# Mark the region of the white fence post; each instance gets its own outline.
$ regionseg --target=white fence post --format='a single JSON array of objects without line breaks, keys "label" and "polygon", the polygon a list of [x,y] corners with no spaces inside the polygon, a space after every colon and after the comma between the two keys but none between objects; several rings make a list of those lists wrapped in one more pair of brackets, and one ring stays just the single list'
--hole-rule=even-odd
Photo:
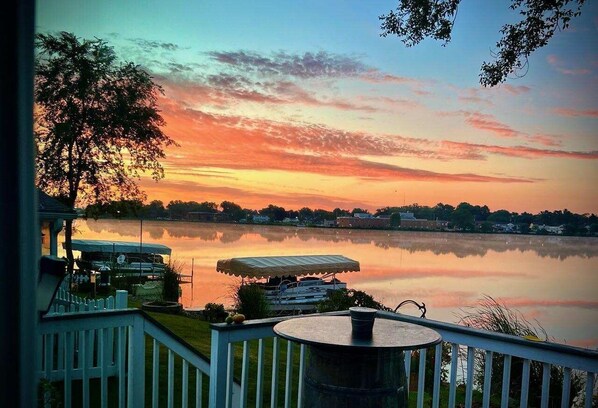
[{"label": "white fence post", "polygon": [[117,290],[116,293],[116,299],[115,308],[118,309],[126,309],[128,306],[128,292],[125,290]]},{"label": "white fence post", "polygon": [[211,351],[209,393],[209,408],[217,408],[225,406],[227,388],[225,379],[227,371],[227,360],[229,337],[228,331],[220,331],[212,329],[211,342]]}]

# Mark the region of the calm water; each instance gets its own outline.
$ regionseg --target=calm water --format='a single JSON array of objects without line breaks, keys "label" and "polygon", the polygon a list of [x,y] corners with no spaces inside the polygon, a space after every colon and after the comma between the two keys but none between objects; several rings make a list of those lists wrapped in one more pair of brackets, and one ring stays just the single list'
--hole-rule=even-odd
[{"label": "calm water", "polygon": [[[339,274],[338,278],[347,282],[348,287],[365,291],[392,309],[405,298],[426,303],[429,318],[456,323],[461,309],[474,305],[485,294],[505,302],[509,307],[516,308],[530,320],[537,320],[556,341],[598,349],[598,240],[572,237],[551,237],[345,230],[149,221],[143,221],[143,242],[163,243],[173,249],[172,260],[182,263],[185,275],[193,273],[193,283],[183,285],[182,303],[188,308],[200,308],[210,301],[230,305],[231,288],[239,283],[239,279],[215,272],[217,259],[243,256],[341,254],[359,261],[361,265],[361,272]],[[139,221],[91,220],[77,220],[75,238],[139,241],[141,226]],[[416,309],[404,308],[405,313],[416,314]]]}]

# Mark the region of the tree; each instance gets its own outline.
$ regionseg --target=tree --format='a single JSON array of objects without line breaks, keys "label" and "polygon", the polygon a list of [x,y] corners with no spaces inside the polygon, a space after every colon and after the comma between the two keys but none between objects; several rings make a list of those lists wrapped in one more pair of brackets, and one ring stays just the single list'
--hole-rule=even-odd
[{"label": "tree", "polygon": [[[519,11],[522,20],[514,24],[505,24],[500,31],[502,36],[496,45],[497,51],[492,53],[495,61],[491,63],[483,62],[481,67],[480,82],[483,86],[494,86],[505,81],[509,74],[524,75],[528,66],[528,57],[536,50],[546,45],[556,31],[568,28],[571,19],[580,15],[585,0],[511,0],[510,9]],[[453,27],[461,0],[399,0],[396,12],[391,10],[387,15],[380,16],[382,32],[380,36],[397,35],[408,48],[415,45],[427,37],[442,41],[444,46],[450,42]]]},{"label": "tree", "polygon": [[[37,184],[44,190],[59,196],[72,208],[80,201],[91,203],[107,202],[116,198],[132,200],[142,198],[143,194],[135,182],[143,172],[149,172],[156,181],[164,177],[164,171],[158,160],[165,157],[164,147],[175,143],[160,128],[165,124],[157,106],[157,97],[163,90],[152,81],[151,76],[133,63],[118,61],[112,48],[102,40],[81,40],[71,33],[63,32],[55,36],[42,34],[36,36],[37,55],[34,90],[36,107],[35,134],[37,151],[36,164]],[[72,221],[66,220],[65,245],[72,272]]]},{"label": "tree", "polygon": [[223,214],[227,214],[231,220],[238,221],[246,217],[246,215],[241,206],[233,202],[227,201],[223,201],[220,205]]}]

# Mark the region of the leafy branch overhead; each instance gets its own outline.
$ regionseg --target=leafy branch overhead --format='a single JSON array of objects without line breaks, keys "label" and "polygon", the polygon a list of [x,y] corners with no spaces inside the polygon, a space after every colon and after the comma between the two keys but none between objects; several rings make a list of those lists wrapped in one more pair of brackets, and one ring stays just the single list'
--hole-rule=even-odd
[{"label": "leafy branch overhead", "polygon": [[[585,0],[511,0],[510,8],[519,12],[521,20],[512,24],[505,24],[500,31],[502,37],[496,44],[496,51],[492,52],[494,62],[483,62],[481,67],[480,82],[483,86],[494,86],[505,81],[509,75],[524,75],[528,66],[528,58],[533,52],[547,44],[557,30],[567,29],[572,18],[579,16]],[[461,0],[400,0],[397,9],[379,17],[381,21],[382,36],[397,35],[408,48],[415,45],[427,37],[442,41],[444,47],[451,39],[451,35]]]}]

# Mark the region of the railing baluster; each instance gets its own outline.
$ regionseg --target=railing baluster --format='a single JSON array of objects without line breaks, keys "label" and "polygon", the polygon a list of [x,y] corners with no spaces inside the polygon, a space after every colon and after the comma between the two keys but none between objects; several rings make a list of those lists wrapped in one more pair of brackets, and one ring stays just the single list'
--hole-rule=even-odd
[{"label": "railing baluster", "polygon": [[569,407],[570,392],[571,374],[571,369],[569,368],[565,368],[563,372],[562,394],[561,397],[561,408],[565,408]]},{"label": "railing baluster", "polygon": [[492,351],[485,351],[485,355],[484,364],[485,367],[484,372],[483,397],[483,408],[489,408],[490,404],[491,384],[492,375],[493,355]]},{"label": "railing baluster", "polygon": [[182,386],[181,407],[184,408],[188,408],[188,380],[189,382],[188,375],[188,363],[184,358],[182,361]]},{"label": "railing baluster", "polygon": [[257,368],[256,391],[256,408],[261,408],[263,401],[263,389],[262,391],[263,386],[264,356],[264,341],[261,337],[258,341],[258,355]]},{"label": "railing baluster", "polygon": [[227,365],[226,388],[226,400],[225,404],[226,408],[232,407],[233,381],[234,383],[234,347],[233,343],[228,343],[228,352]]},{"label": "railing baluster", "polygon": [[456,389],[457,369],[459,348],[459,344],[451,343],[451,368],[449,390],[449,407],[454,408],[456,400]]},{"label": "railing baluster", "polygon": [[424,395],[425,377],[425,372],[427,349],[419,349],[419,356],[418,379],[418,384],[417,407],[419,408],[423,408]]},{"label": "railing baluster", "polygon": [[248,386],[249,362],[249,346],[248,341],[244,341],[243,344],[242,369],[241,380],[241,384],[240,407],[247,407]]},{"label": "railing baluster", "polygon": [[592,408],[593,404],[593,392],[595,377],[594,379],[595,373],[591,372],[586,372],[586,377],[585,398],[585,408]]},{"label": "railing baluster", "polygon": [[511,355],[504,355],[503,366],[502,390],[501,399],[501,408],[509,408],[509,396],[511,364]]},{"label": "railing baluster", "polygon": [[474,362],[475,354],[475,348],[471,347],[467,347],[467,364],[466,387],[466,391],[465,408],[471,408],[472,404],[473,390],[473,380],[475,368],[475,360]]},{"label": "railing baluster", "polygon": [[198,369],[196,367],[196,408],[200,408],[202,407],[203,387],[203,376],[202,372]]},{"label": "railing baluster", "polygon": [[168,387],[167,392],[167,404],[168,408],[174,408],[174,374],[175,376],[174,369],[174,355],[173,351],[169,349],[168,352],[168,358],[167,383]]},{"label": "railing baluster", "polygon": [[439,408],[440,396],[440,380],[442,355],[442,351],[443,343],[440,343],[435,346],[434,363],[434,374],[433,393],[432,408]]},{"label": "railing baluster", "polygon": [[126,345],[127,327],[122,326],[118,328],[118,348],[117,361],[118,379],[119,401],[119,408],[125,408],[125,404],[126,402],[125,398],[126,394],[125,390],[126,388],[126,362],[125,358],[126,354]]},{"label": "railing baluster", "polygon": [[108,329],[105,328],[98,330],[98,345],[99,353],[100,377],[101,377],[100,384],[101,407],[106,408],[108,405],[108,393],[107,389],[108,377],[107,366],[108,362],[107,349],[107,343],[108,332],[107,334]]},{"label": "railing baluster", "polygon": [[280,349],[278,337],[273,337],[273,346],[272,369],[271,394],[271,408],[276,408],[278,404],[278,371],[279,349]]},{"label": "railing baluster", "polygon": [[90,404],[89,393],[89,374],[87,362],[87,352],[88,354],[87,345],[87,338],[90,333],[86,330],[80,332],[79,357],[79,361],[81,365],[82,373],[82,404],[83,408],[89,408]]},{"label": "railing baluster", "polygon": [[291,404],[292,384],[292,368],[293,344],[291,341],[287,341],[286,377],[285,378],[285,408],[289,408]]},{"label": "railing baluster", "polygon": [[153,348],[152,371],[152,408],[158,408],[159,398],[159,366],[160,346],[159,342],[155,339],[153,341]]},{"label": "railing baluster", "polygon": [[523,360],[522,377],[522,384],[521,393],[520,408],[526,408],[528,405],[529,386],[530,372],[530,360],[528,359]]},{"label": "railing baluster", "polygon": [[550,380],[550,376],[551,366],[547,363],[543,363],[542,368],[542,383],[541,406],[543,408],[547,408],[549,402]]},{"label": "railing baluster", "polygon": [[404,352],[406,380],[406,389],[405,391],[408,399],[410,387],[411,369],[411,362],[412,354],[411,350],[404,351]]},{"label": "railing baluster", "polygon": [[303,380],[305,365],[305,344],[301,344],[300,347],[299,368],[298,381],[298,391],[297,408],[303,408],[303,400],[304,378]]},{"label": "railing baluster", "polygon": [[72,388],[72,374],[73,352],[73,333],[69,331],[65,334],[64,348],[65,346],[64,353],[64,408],[71,408]]}]

